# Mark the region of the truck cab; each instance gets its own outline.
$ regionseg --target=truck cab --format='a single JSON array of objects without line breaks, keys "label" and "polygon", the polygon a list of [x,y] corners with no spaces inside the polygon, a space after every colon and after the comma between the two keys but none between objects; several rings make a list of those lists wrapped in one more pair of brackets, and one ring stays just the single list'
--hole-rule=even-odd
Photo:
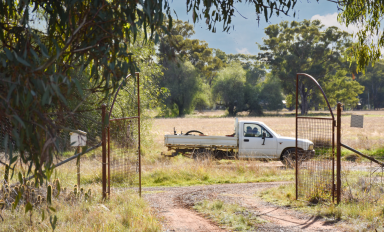
[{"label": "truck cab", "polygon": [[[282,159],[286,151],[295,149],[296,145],[296,138],[285,137],[281,136],[275,132],[265,124],[263,122],[253,121],[241,121],[237,123],[238,130],[237,134],[239,143],[238,158],[252,158],[259,159],[263,158],[274,159]],[[307,151],[307,153],[313,153],[313,142],[303,139],[298,139],[298,146],[301,151]]]}]

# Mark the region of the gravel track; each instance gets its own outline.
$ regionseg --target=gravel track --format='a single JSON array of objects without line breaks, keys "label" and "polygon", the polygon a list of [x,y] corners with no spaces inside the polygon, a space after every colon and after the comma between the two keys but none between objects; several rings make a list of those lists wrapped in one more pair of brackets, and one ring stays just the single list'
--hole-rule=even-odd
[{"label": "gravel track", "polygon": [[289,182],[269,182],[267,183],[222,184],[218,185],[195,186],[185,187],[163,187],[143,188],[144,193],[144,197],[163,220],[164,231],[228,231],[227,229],[208,219],[191,208],[194,204],[203,200],[221,200],[227,203],[236,203],[246,208],[251,213],[263,219],[268,222],[258,225],[257,231],[277,231],[281,232],[286,231],[344,231],[334,226],[334,222],[328,222],[321,218],[306,215],[285,207],[278,206],[262,201],[256,194],[265,189],[288,183]]}]

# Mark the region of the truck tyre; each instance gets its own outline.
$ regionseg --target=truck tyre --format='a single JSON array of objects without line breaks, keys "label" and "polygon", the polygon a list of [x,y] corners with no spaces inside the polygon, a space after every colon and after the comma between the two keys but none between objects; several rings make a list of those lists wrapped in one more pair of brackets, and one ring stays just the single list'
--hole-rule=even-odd
[{"label": "truck tyre", "polygon": [[192,156],[194,160],[198,161],[202,161],[210,159],[214,158],[213,157],[212,152],[210,150],[206,149],[198,149],[194,151]]},{"label": "truck tyre", "polygon": [[[287,149],[283,154],[281,158],[281,162],[288,168],[295,168],[296,166],[296,152],[295,148],[289,148],[291,149]],[[299,164],[300,166],[300,162],[299,160]]]}]

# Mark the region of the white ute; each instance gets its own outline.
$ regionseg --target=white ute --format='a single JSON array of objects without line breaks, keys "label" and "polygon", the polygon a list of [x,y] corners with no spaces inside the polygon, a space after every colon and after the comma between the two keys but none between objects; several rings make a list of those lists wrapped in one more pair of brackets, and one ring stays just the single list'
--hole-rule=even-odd
[{"label": "white ute", "polygon": [[[184,134],[177,134],[175,130],[174,135],[165,135],[164,140],[165,146],[170,150],[174,150],[172,157],[180,153],[185,154],[189,154],[194,158],[210,155],[216,158],[235,158],[258,159],[269,159],[280,160],[285,163],[285,158],[294,156],[296,140],[295,138],[280,136],[262,122],[252,121],[239,121],[235,119],[235,131],[232,135],[220,136],[207,136],[198,131],[190,131]],[[314,143],[306,139],[298,139],[298,148],[301,154],[311,157],[314,153]]]}]

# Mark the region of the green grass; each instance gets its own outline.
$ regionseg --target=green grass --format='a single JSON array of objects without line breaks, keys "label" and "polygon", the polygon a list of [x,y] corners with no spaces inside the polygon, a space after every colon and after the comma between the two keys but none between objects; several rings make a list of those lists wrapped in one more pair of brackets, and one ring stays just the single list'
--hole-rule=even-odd
[{"label": "green grass", "polygon": [[219,200],[212,201],[208,200],[196,203],[193,208],[199,212],[204,214],[214,221],[228,229],[236,231],[248,231],[252,230],[253,231],[257,229],[257,225],[266,222],[252,214],[252,212],[247,211],[247,209],[236,204],[229,204]]},{"label": "green grass", "polygon": [[[379,147],[381,148],[371,149],[356,149],[365,155],[367,155],[379,160],[379,161],[383,161],[384,159],[384,147]],[[370,162],[369,160],[355,153],[344,148],[342,148],[341,153],[341,155],[342,159],[347,160],[351,158],[352,158],[356,161],[354,162]]]}]

